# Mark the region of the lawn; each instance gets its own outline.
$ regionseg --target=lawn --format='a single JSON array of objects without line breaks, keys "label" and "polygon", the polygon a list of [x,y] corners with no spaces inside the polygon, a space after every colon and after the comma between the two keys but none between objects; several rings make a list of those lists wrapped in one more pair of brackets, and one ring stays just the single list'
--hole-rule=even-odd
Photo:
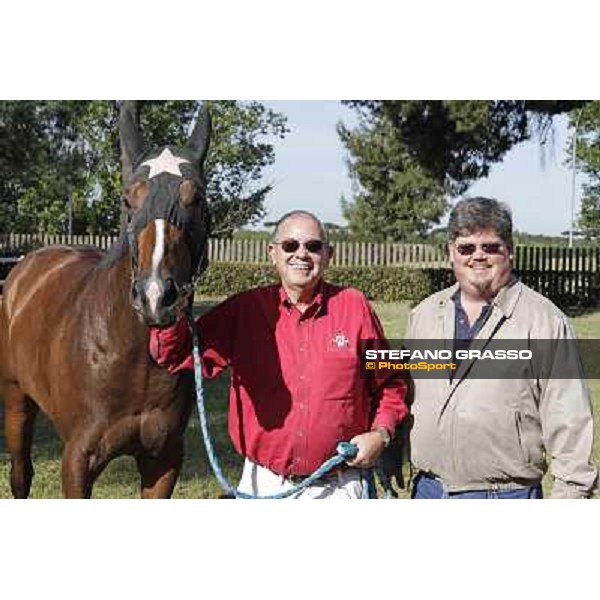
[{"label": "lawn", "polygon": [[[207,461],[195,411],[186,432],[186,456],[182,472],[174,493],[174,498],[218,498],[222,492],[211,471]],[[60,463],[61,445],[48,421],[41,414],[36,423],[33,453],[34,466],[36,471],[31,496],[35,498],[61,498],[60,477]],[[226,433],[227,377],[222,377],[217,381],[207,382],[205,395],[210,424],[220,460],[231,481],[235,482],[241,469],[241,460],[232,450]],[[94,498],[137,498],[139,486],[137,472],[134,460],[128,457],[122,457],[114,460],[96,482],[94,489]],[[403,304],[386,304],[376,303],[375,307],[388,337],[392,339],[402,339],[405,330],[408,306]],[[600,339],[600,311],[573,318],[573,323],[578,337]],[[8,478],[8,457],[5,446],[3,428],[3,404],[0,402],[0,498],[10,497]],[[600,411],[600,380],[590,380],[593,398],[595,418],[598,422]],[[594,464],[600,464],[600,435],[596,435],[594,449]],[[197,310],[204,311],[211,305],[208,301],[198,304]],[[545,489],[549,488],[546,480]]]}]

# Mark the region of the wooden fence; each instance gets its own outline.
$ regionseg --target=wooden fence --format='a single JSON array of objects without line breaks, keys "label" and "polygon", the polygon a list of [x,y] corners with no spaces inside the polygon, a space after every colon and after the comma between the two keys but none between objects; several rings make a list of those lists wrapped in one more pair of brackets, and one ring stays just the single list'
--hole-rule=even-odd
[{"label": "wooden fence", "polygon": [[[334,243],[335,252],[332,264],[343,266],[399,265],[437,267],[449,266],[446,245],[357,242],[340,241]],[[517,246],[515,254],[515,267],[520,270],[528,271],[537,270],[576,271],[597,269],[598,265],[599,248],[580,248]],[[95,235],[62,235],[9,233],[0,235],[0,256],[20,254],[42,246],[54,244],[79,245],[92,245],[106,250],[117,240],[117,236]],[[268,263],[267,251],[268,241],[261,239],[209,239],[209,258],[214,261],[227,262]]]},{"label": "wooden fence", "polygon": [[[354,242],[340,241],[334,244],[335,251],[332,264],[341,266],[402,265],[417,267],[440,267],[449,266],[446,247],[421,244]],[[93,245],[106,251],[116,240],[117,236],[80,235],[12,234],[0,234],[0,255],[19,254],[41,246],[56,244],[79,245]],[[240,262],[260,264],[269,262],[267,251],[268,241],[260,239],[209,239],[209,260],[217,262]]]},{"label": "wooden fence", "polygon": [[[514,268],[524,282],[563,306],[582,302],[588,305],[597,304],[600,296],[600,247],[582,248],[516,246],[514,254]],[[335,253],[332,264],[338,266],[399,266],[424,269],[429,275],[436,289],[440,289],[453,279],[446,247],[423,244],[348,242],[334,242]],[[116,236],[98,236],[90,235],[78,236],[31,234],[0,234],[0,257],[18,256],[40,246],[52,244],[83,245],[93,245],[106,250],[117,240]],[[258,239],[210,239],[209,244],[209,259],[214,262],[239,262],[260,264],[268,262],[267,241]],[[0,267],[0,280],[4,279],[5,274],[12,264],[4,262]]]},{"label": "wooden fence", "polygon": [[23,254],[33,249],[48,245],[62,244],[65,245],[90,245],[106,250],[116,241],[118,236],[98,235],[59,235],[28,233],[2,233],[0,236],[0,255],[4,256],[12,254]]},{"label": "wooden fence", "polygon": [[[388,265],[393,266],[408,265],[416,267],[423,266],[449,266],[447,254],[445,247],[422,244],[352,242],[340,241],[333,244],[335,252],[331,264],[339,266],[359,266]],[[265,263],[269,262],[267,252],[268,240],[212,239],[209,242],[209,258],[214,261],[221,262],[232,262]]]},{"label": "wooden fence", "polygon": [[514,261],[514,269],[521,278],[523,282],[564,308],[580,306],[597,306],[600,301],[600,247],[587,248],[545,247],[516,246]]}]

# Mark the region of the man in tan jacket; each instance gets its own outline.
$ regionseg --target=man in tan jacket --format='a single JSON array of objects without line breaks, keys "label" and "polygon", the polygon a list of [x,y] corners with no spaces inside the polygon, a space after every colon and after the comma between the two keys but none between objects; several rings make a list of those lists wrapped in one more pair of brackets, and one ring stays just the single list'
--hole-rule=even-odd
[{"label": "man in tan jacket", "polygon": [[[541,481],[550,463],[553,482],[551,498],[584,498],[591,494],[597,479],[597,471],[590,461],[593,438],[593,424],[589,391],[581,369],[579,357],[573,347],[562,355],[568,357],[576,373],[559,379],[555,370],[561,366],[555,355],[549,356],[548,369],[538,373],[529,361],[517,377],[502,371],[504,363],[498,363],[498,379],[481,376],[483,361],[469,359],[459,362],[457,370],[442,377],[414,377],[414,425],[411,434],[411,459],[418,472],[413,489],[413,498],[538,498],[542,496]],[[429,297],[410,313],[408,340],[452,340],[453,349],[478,347],[516,340],[530,344],[530,340],[549,340],[539,342],[547,355],[575,338],[568,319],[554,304],[519,281],[512,274],[512,223],[510,211],[504,204],[492,199],[475,198],[459,201],[451,213],[448,227],[450,256],[457,282],[454,286]]]}]

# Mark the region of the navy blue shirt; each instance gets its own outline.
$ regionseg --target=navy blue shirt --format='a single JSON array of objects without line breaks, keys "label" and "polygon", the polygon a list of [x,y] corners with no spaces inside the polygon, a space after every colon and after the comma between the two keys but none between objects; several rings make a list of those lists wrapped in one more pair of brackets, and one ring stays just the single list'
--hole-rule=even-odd
[{"label": "navy blue shirt", "polygon": [[452,297],[455,307],[455,340],[472,340],[482,327],[485,322],[490,306],[490,304],[484,304],[478,317],[471,327],[469,325],[469,319],[461,303],[460,294],[460,290],[458,290]]},{"label": "navy blue shirt", "polygon": [[[469,348],[471,341],[483,326],[489,312],[490,304],[485,304],[482,308],[480,313],[473,325],[469,327],[469,319],[461,303],[460,294],[460,288],[452,297],[455,307],[455,323],[454,346],[454,353],[458,350],[466,350]],[[459,365],[461,360],[455,358],[455,362]]]}]

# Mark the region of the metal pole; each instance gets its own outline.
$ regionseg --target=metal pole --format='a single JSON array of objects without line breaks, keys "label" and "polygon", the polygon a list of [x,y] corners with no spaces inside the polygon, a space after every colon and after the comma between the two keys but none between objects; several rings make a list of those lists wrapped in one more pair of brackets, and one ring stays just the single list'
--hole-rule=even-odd
[{"label": "metal pole", "polygon": [[572,150],[572,179],[571,202],[571,213],[569,233],[569,248],[573,248],[573,236],[575,217],[575,206],[576,184],[576,152],[579,122],[583,109],[580,109],[577,114],[573,135]]},{"label": "metal pole", "polygon": [[69,192],[68,197],[68,235],[72,237],[72,194],[73,193]]}]

